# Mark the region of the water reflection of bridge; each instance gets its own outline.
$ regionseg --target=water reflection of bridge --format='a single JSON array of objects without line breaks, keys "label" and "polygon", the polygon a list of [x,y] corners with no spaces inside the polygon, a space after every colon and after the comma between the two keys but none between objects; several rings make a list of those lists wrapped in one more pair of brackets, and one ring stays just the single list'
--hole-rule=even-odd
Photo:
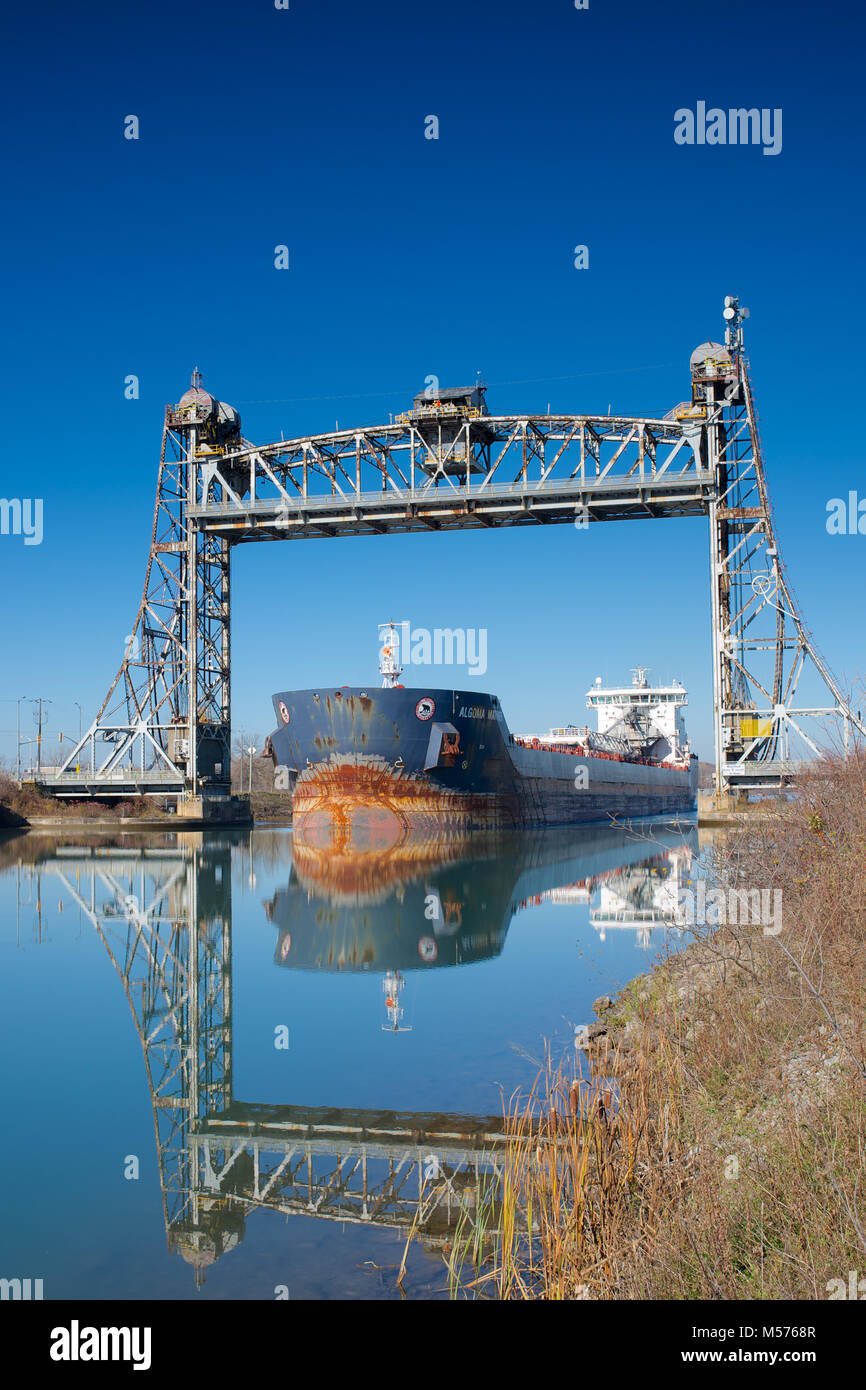
[{"label": "water reflection of bridge", "polygon": [[[459,1223],[497,1230],[504,1135],[502,1117],[257,1104],[234,1096],[232,1059],[232,855],[244,851],[249,839],[243,832],[166,835],[161,842],[62,847],[28,836],[19,841],[22,857],[56,877],[99,936],[122,983],[141,1042],[156,1132],[159,1175],[168,1244],[196,1269],[196,1277],[244,1238],[247,1216],[257,1208],[414,1232],[426,1245],[443,1246],[451,1241]],[[503,897],[507,915],[498,938],[498,950],[512,916],[522,904],[576,881],[593,883],[637,853],[610,838],[607,852],[599,851],[597,828],[587,833],[585,854],[564,854],[551,836],[548,857],[533,843],[524,862],[513,864],[514,881]],[[664,833],[680,844],[694,843],[694,830]],[[472,931],[471,903],[462,924]],[[480,892],[490,880],[481,875]]]},{"label": "water reflection of bridge", "polygon": [[53,873],[96,930],[121,980],[140,1037],[155,1124],[164,1217],[169,1245],[201,1272],[243,1239],[247,1215],[255,1208],[417,1231],[426,1243],[441,1245],[453,1235],[461,1215],[471,1224],[484,1202],[488,1227],[496,1224],[499,1159],[504,1137],[501,1117],[257,1105],[237,1101],[232,1086],[231,939],[231,853],[240,835],[182,834],[160,848],[73,848],[40,855],[39,870]]},{"label": "water reflection of bridge", "polygon": [[342,1222],[375,1223],[406,1229],[416,1226],[428,1243],[441,1243],[452,1235],[461,1211],[471,1220],[486,1193],[489,1200],[499,1177],[496,1154],[503,1142],[502,1121],[493,1117],[468,1121],[464,1116],[364,1110],[307,1110],[301,1107],[231,1107],[229,1115],[205,1118],[191,1142],[202,1167],[206,1192],[231,1195],[244,1204],[269,1207],[287,1214],[308,1214]]}]

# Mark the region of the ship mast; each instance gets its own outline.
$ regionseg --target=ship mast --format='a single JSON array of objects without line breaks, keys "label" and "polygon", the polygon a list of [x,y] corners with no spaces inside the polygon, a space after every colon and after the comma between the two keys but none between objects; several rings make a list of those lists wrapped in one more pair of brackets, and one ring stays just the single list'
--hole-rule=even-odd
[{"label": "ship mast", "polygon": [[397,653],[399,649],[399,639],[396,634],[396,628],[391,620],[387,625],[387,635],[380,655],[379,670],[382,677],[382,688],[396,688],[399,683],[399,678],[402,673],[402,669],[398,663]]},{"label": "ship mast", "polygon": [[388,971],[381,984],[386,997],[385,1000],[388,1023],[381,1025],[383,1031],[400,1032],[413,1030],[408,1026],[400,1026],[404,1011],[399,1002],[399,995],[405,986],[405,978],[400,971]]}]

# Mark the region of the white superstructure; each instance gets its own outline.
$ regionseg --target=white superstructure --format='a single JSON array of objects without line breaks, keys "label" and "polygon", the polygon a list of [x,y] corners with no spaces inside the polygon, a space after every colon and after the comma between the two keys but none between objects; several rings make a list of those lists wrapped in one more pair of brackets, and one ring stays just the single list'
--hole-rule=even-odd
[{"label": "white superstructure", "polygon": [[687,690],[677,680],[668,686],[651,686],[647,679],[647,668],[635,667],[631,687],[604,687],[599,677],[587,695],[587,707],[597,710],[598,733],[631,740],[631,731],[639,732],[653,741],[651,756],[662,759],[688,757],[689,749],[683,710],[688,703]]},{"label": "white superstructure", "polygon": [[688,701],[687,690],[677,681],[665,686],[651,686],[647,679],[647,668],[635,667],[631,686],[604,686],[600,677],[586,695],[587,707],[596,711],[597,731],[572,725],[550,729],[544,740],[545,746],[602,751],[688,765],[690,751],[683,710]]}]

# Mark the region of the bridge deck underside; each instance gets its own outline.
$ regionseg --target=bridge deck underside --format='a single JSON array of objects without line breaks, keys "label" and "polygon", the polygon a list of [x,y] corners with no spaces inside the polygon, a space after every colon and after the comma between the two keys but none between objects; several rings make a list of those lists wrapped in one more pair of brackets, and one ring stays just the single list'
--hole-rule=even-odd
[{"label": "bridge deck underside", "polygon": [[223,1137],[278,1136],[330,1141],[407,1143],[450,1145],[462,1148],[482,1148],[503,1142],[506,1136],[503,1116],[476,1116],[404,1111],[253,1104],[234,1101],[218,1114],[205,1116],[202,1129],[219,1133]]},{"label": "bridge deck underside", "polygon": [[50,773],[34,775],[33,784],[40,790],[52,793],[59,798],[83,800],[96,798],[100,800],[113,799],[123,800],[146,795],[176,796],[184,791],[183,777],[151,771],[139,773],[130,772],[123,776],[102,780],[98,778],[72,773],[59,775]]},{"label": "bridge deck underside", "polygon": [[755,790],[777,789],[790,783],[803,773],[809,764],[803,761],[786,761],[769,759],[765,761],[728,762],[723,764],[723,771],[726,783],[733,787]]},{"label": "bridge deck underside", "polygon": [[206,1116],[188,1138],[195,1170],[201,1175],[200,1197],[218,1196],[248,1207],[271,1208],[285,1215],[314,1215],[319,1218],[417,1231],[434,1244],[451,1234],[468,1214],[471,1220],[486,1206],[488,1235],[498,1228],[499,1193],[505,1136],[501,1118],[412,1114],[394,1112],[306,1110],[302,1107],[254,1107],[256,1118],[244,1120],[232,1114],[238,1107],[229,1105],[228,1114]]}]

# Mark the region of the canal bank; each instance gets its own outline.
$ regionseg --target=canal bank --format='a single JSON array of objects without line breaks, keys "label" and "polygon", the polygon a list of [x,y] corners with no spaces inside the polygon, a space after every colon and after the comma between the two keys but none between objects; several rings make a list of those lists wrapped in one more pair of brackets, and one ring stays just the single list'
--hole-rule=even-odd
[{"label": "canal bank", "polygon": [[584,1030],[589,1074],[582,1082],[548,1070],[539,1080],[538,1092],[547,1099],[547,1120],[530,1134],[522,1115],[515,1117],[507,1171],[516,1206],[531,1204],[537,1216],[533,1239],[495,1243],[482,1275],[496,1296],[613,1299],[821,1299],[863,1259],[862,1199],[859,1194],[866,1075],[866,1035],[863,1024],[866,989],[866,764],[862,758],[823,766],[823,776],[804,779],[797,800],[734,827],[712,846],[712,876],[729,904],[731,893],[779,891],[783,907],[781,923],[772,927],[726,912],[684,948],[595,1005],[596,1022]]}]

